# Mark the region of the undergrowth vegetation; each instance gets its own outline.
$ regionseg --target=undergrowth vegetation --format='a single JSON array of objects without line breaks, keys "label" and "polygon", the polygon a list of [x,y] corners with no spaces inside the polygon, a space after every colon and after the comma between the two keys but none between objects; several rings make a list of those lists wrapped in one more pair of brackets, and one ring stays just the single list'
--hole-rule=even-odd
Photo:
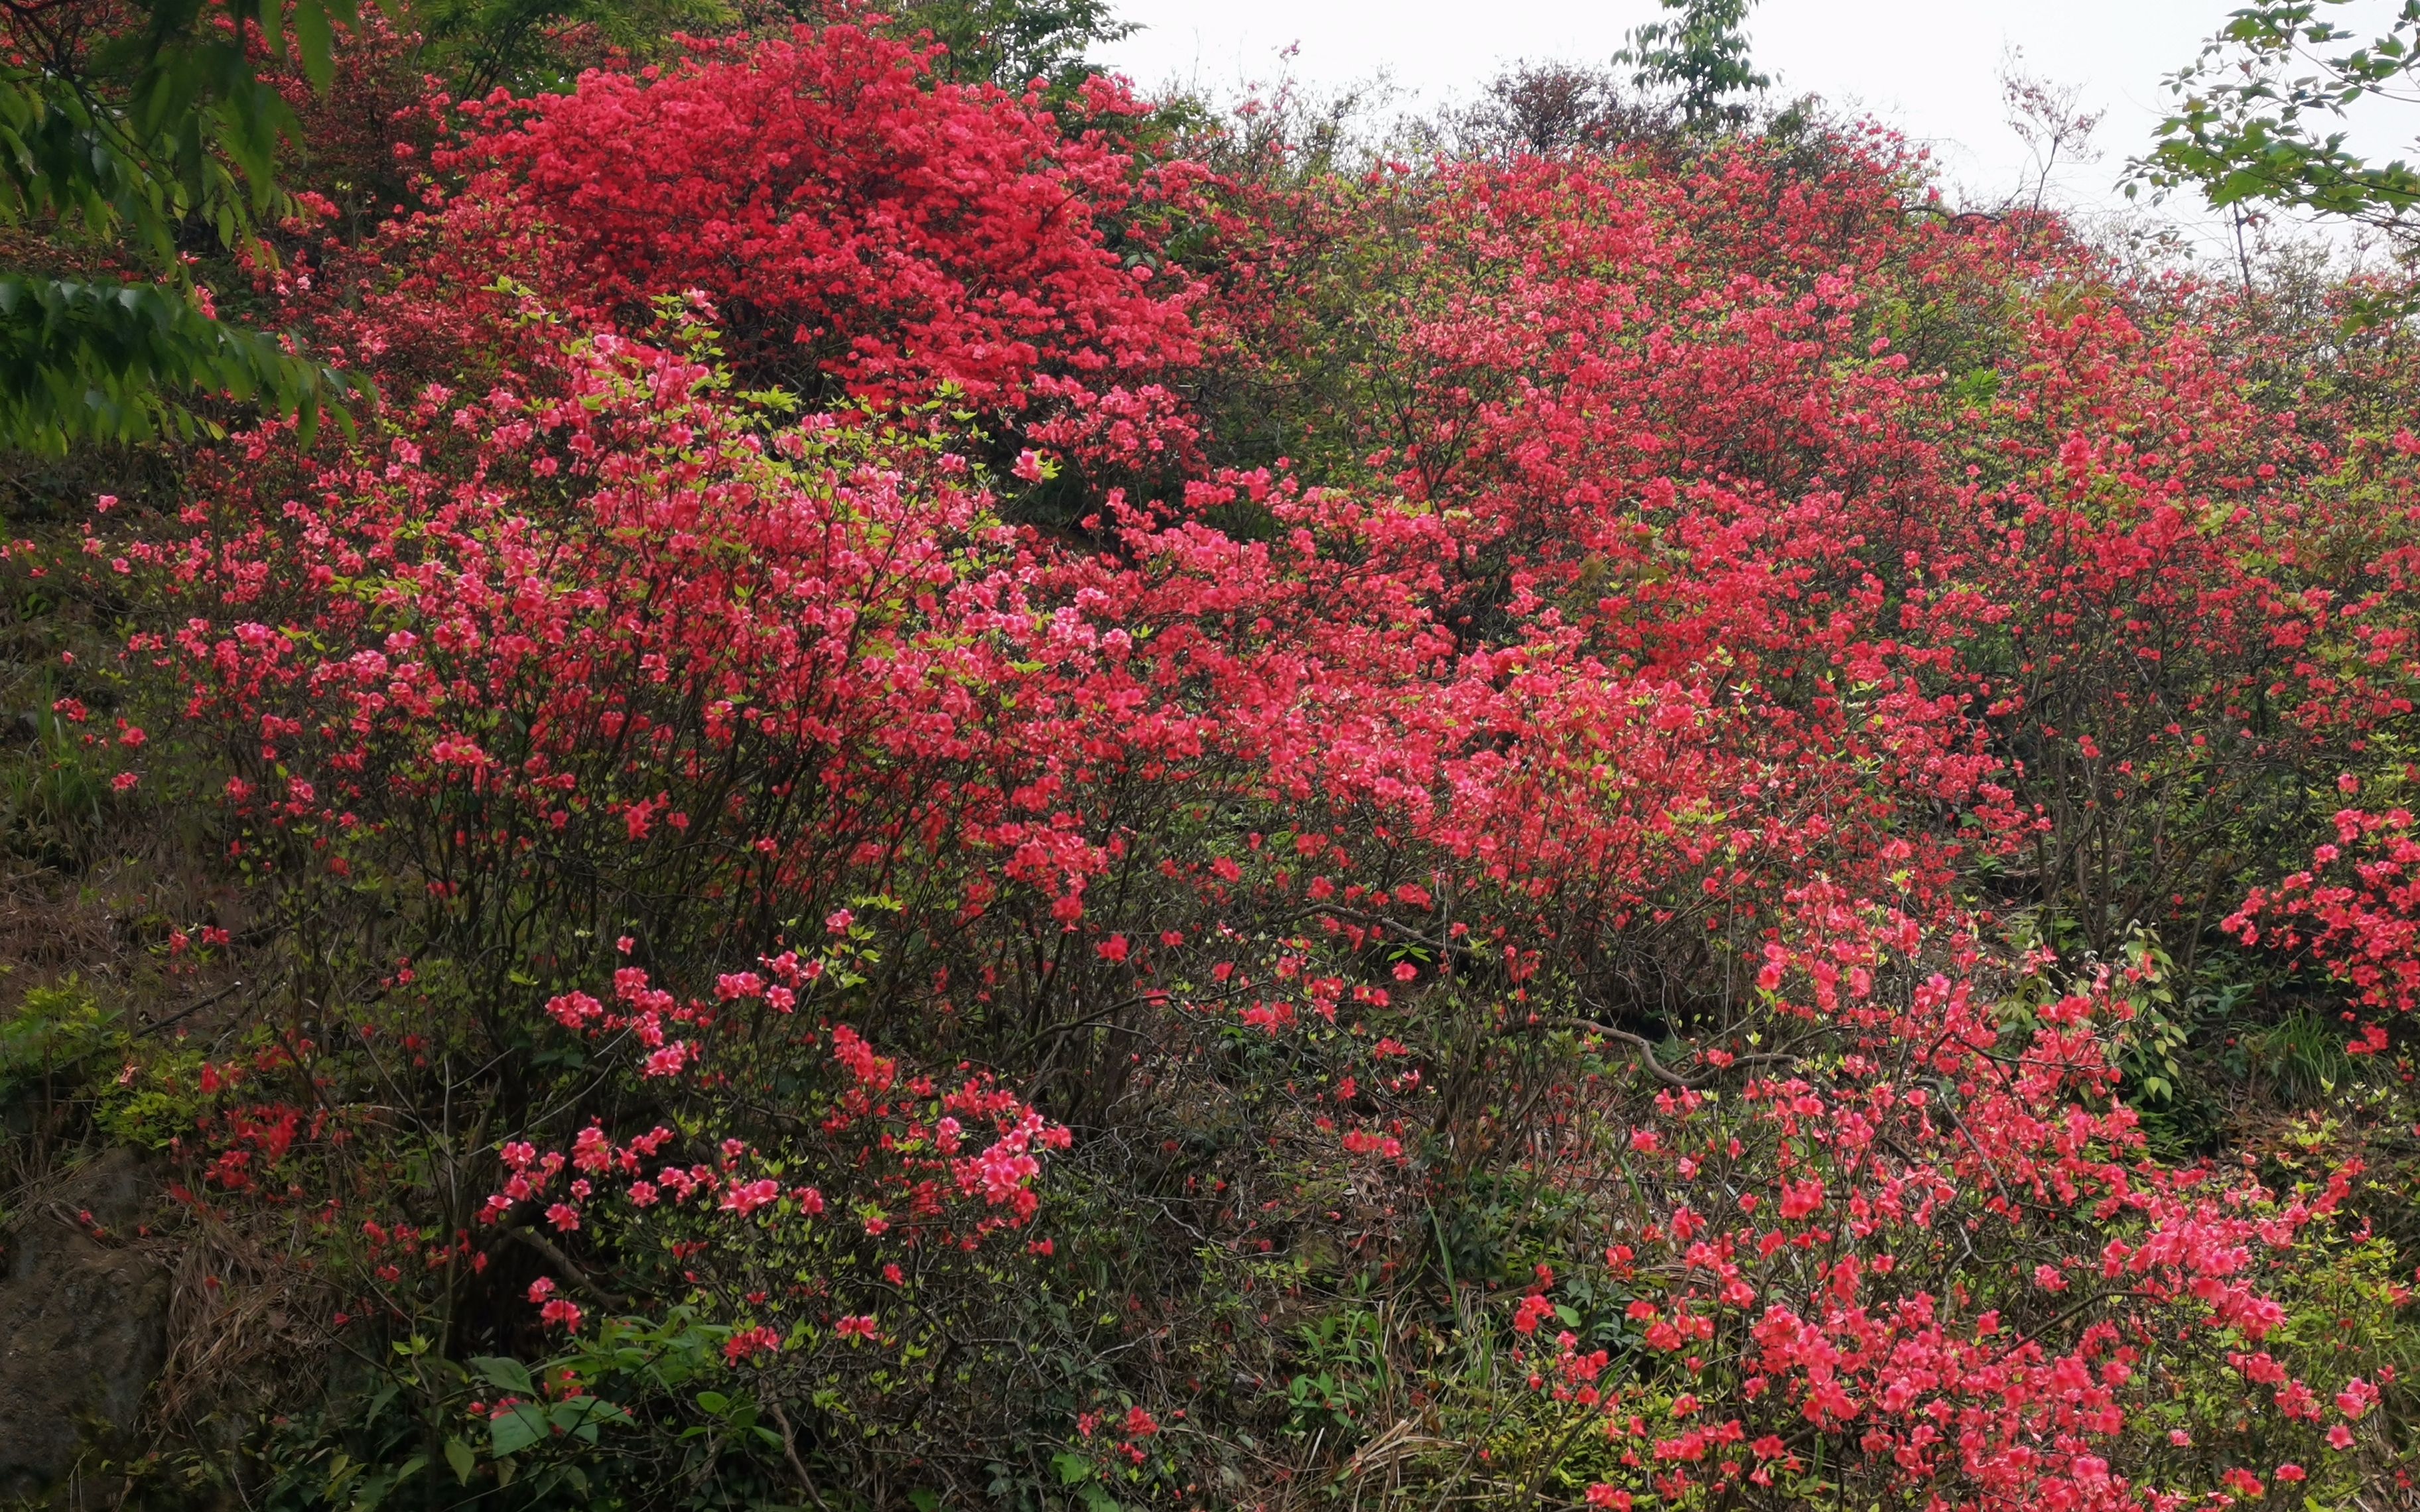
[{"label": "undergrowth vegetation", "polygon": [[140,1149],[163,1196],[139,1237],[181,1277],[165,1373],[140,1425],[97,1433],[70,1491],[134,1507],[2365,1507],[2415,1494],[2420,957],[2420,369],[2402,326],[2338,324],[2362,286],[2295,299],[2127,267],[2047,213],[1950,214],[1902,143],[1804,106],[1756,124],[1635,106],[1561,142],[1351,165],[1286,101],[1226,126],[1099,80],[987,84],[876,16],[843,11],[684,40],[645,63],[613,50],[558,94],[424,95],[417,43],[373,16],[336,39],[334,93],[293,95],[322,154],[246,292],[380,392],[352,432],[232,414],[225,441],[156,457],[91,454],[12,474],[1,826],[18,923],[77,944],[13,947],[0,1072],[19,1211],[95,1148]]}]

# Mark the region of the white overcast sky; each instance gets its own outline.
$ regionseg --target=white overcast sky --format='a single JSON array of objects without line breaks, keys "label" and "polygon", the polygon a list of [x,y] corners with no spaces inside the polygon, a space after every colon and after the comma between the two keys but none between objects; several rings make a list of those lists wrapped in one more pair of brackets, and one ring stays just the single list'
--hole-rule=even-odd
[{"label": "white overcast sky", "polygon": [[[2081,87],[2083,106],[2107,113],[2098,134],[2102,162],[2058,177],[2058,193],[2073,209],[2115,208],[2123,204],[2114,186],[2126,159],[2145,147],[2168,99],[2163,78],[2189,63],[2240,0],[1761,0],[1747,21],[1754,57],[1785,96],[1807,92],[1888,122],[1932,149],[1949,185],[1978,201],[2005,197],[2029,177],[2027,152],[2007,124],[1997,77],[2008,48],[2020,49],[2028,73]],[[1108,51],[1108,61],[1146,89],[1177,81],[1226,97],[1285,73],[1316,90],[1388,76],[1413,108],[1428,108],[1468,94],[1503,65],[1522,58],[1606,62],[1632,28],[1658,13],[1652,0],[1123,0],[1119,12],[1144,29]],[[2365,119],[2355,143],[2392,157],[2420,121],[2418,106],[2407,121]],[[2385,20],[2393,0],[2359,0],[2341,19],[2350,23]],[[2176,207],[2177,219],[2210,227],[2199,203]]]}]

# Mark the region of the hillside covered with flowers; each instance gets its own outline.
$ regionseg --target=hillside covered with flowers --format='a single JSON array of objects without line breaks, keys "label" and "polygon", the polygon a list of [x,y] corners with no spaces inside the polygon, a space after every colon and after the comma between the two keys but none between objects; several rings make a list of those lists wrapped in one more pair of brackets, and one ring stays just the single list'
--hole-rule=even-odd
[{"label": "hillside covered with flowers", "polygon": [[[1714,124],[1640,106],[1554,143],[1465,138],[1354,158],[1283,96],[1226,120],[1079,70],[1003,85],[882,14],[736,23],[638,51],[570,30],[557,88],[439,89],[413,34],[375,16],[335,35],[333,89],[281,83],[309,148],[292,202],[217,285],[375,393],[342,425],[229,407],[219,436],[26,463],[9,475],[8,665],[27,736],[7,780],[8,1213],[170,1277],[141,1405],[85,1423],[64,1478],[0,1489],[139,1507],[1488,1508],[2353,1509],[2420,1496],[2420,360],[2402,323],[2339,320],[2370,288],[2288,268],[2231,285],[2128,261],[2046,211],[1955,212],[1888,131],[1807,108]],[[145,1194],[114,1217],[74,1184],[105,1155]]]}]

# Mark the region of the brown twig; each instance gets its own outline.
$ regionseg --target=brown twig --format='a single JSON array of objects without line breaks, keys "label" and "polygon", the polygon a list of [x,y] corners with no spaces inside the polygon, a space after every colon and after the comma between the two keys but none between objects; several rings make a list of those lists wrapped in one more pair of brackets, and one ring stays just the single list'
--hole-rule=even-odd
[{"label": "brown twig", "polygon": [[765,1404],[779,1427],[785,1457],[809,1499],[820,1512],[828,1512],[826,1505],[797,1451],[794,1430],[776,1398],[767,1396]]},{"label": "brown twig", "polygon": [[515,1226],[504,1228],[505,1234],[532,1249],[563,1272],[571,1286],[603,1307],[627,1312],[633,1304],[631,1300],[613,1292],[597,1282],[545,1236],[524,1227]]}]

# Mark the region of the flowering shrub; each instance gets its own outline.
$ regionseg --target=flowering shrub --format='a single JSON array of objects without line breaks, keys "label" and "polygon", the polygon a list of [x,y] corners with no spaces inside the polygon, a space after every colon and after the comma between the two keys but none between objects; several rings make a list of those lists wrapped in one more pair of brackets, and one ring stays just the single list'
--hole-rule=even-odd
[{"label": "flowering shrub", "polygon": [[[301,1224],[330,1322],[392,1346],[411,1432],[486,1495],[590,1465],[828,1504],[1258,1504],[1316,1485],[1415,1504],[2219,1507],[2289,1487],[2330,1505],[2409,1462],[2412,1359],[2390,1055],[2333,1122],[2186,1127],[2186,1060],[2213,1064],[2254,992],[2361,1016],[2364,1049],[2391,1051],[2412,972],[2407,814],[2311,805],[2397,782],[2411,697],[2410,443],[2355,405],[2271,403],[2244,375],[2284,360],[2204,290],[2121,280],[2054,225],[1960,222],[1929,201],[1919,163],[1872,131],[1236,180],[1132,147],[1133,100],[1095,84],[1076,108],[933,81],[916,51],[840,24],[693,47],[687,61],[458,111],[412,215],[327,261],[298,304],[389,386],[374,427],[308,446],[272,424],[196,464],[188,501],[73,548],[153,594],[125,663],[149,703],[90,736],[137,795],[195,781],[285,965],[248,1055],[204,1061],[185,1191],[200,1222],[241,1209]],[[1066,459],[1088,472],[1081,538],[1010,524]]]},{"label": "flowering shrub", "polygon": [[[2261,944],[2265,933],[2272,945],[2316,959],[2331,977],[2354,989],[2355,1007],[2398,1016],[2412,1011],[2420,980],[2420,936],[2414,933],[2414,862],[2420,862],[2420,848],[2408,836],[2413,823],[2408,810],[2398,808],[2379,814],[2348,808],[2334,815],[2336,839],[2315,847],[2312,867],[2288,873],[2270,887],[2256,887],[2223,925],[2248,945]],[[2388,1048],[2389,1031],[2373,1014],[2349,1047],[2356,1055],[2375,1055]]]},{"label": "flowering shrub", "polygon": [[1186,212],[1198,174],[1189,164],[1140,160],[1115,141],[1115,127],[1149,108],[1104,80],[1088,84],[1063,121],[1035,96],[1011,97],[994,86],[933,82],[928,57],[906,44],[843,23],[743,47],[708,48],[662,74],[587,73],[574,92],[490,112],[487,131],[439,162],[470,169],[473,214],[500,202],[558,228],[568,243],[562,274],[567,297],[613,305],[680,288],[707,290],[770,373],[828,372],[856,395],[926,398],[943,382],[1042,442],[1107,459],[1190,448],[1195,435],[1167,386],[1200,360],[1188,309],[1200,292],[1164,248],[1170,223]]}]

